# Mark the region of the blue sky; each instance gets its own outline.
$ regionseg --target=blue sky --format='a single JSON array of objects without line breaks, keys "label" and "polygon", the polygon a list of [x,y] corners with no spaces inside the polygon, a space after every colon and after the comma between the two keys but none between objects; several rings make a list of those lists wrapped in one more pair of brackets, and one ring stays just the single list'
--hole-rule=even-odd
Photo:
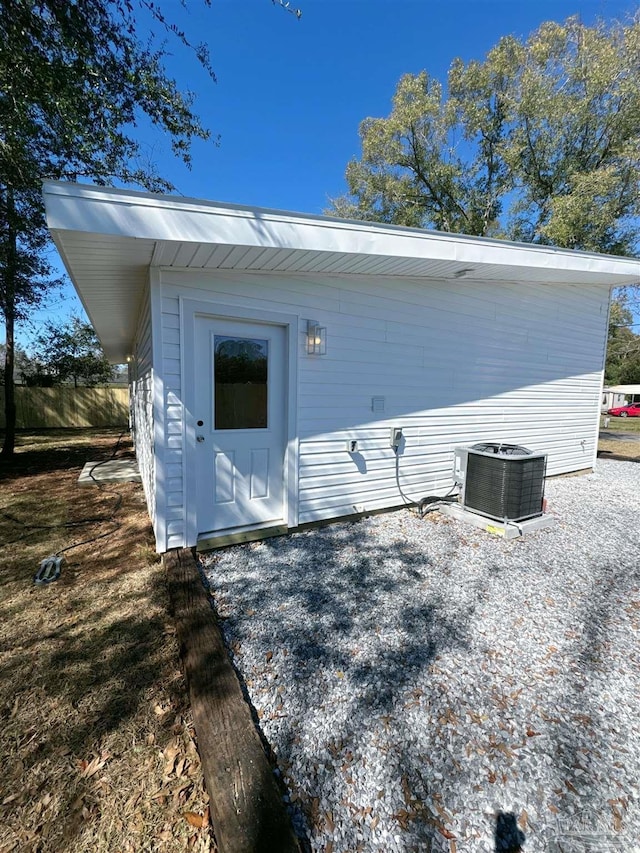
[{"label": "blue sky", "polygon": [[[220,135],[220,148],[198,143],[194,151],[194,167],[191,173],[165,156],[159,145],[154,152],[181,194],[219,200],[314,213],[326,209],[329,198],[344,192],[344,166],[359,150],[358,125],[364,117],[388,115],[391,98],[401,74],[425,70],[444,81],[453,58],[481,59],[503,34],[525,36],[547,19],[563,20],[576,12],[587,24],[599,17],[608,19],[624,17],[636,4],[606,0],[448,0],[291,0],[304,11],[300,21],[265,0],[213,0],[212,8],[197,15],[179,15],[187,30],[208,41],[218,82],[212,87],[186,56],[170,66],[182,86],[196,89],[199,112],[207,126]],[[175,0],[162,6],[178,16],[181,4]]]},{"label": "blue sky", "polygon": [[[304,12],[300,21],[266,0],[213,0],[210,10],[196,0],[189,0],[189,14],[177,0],[161,3],[165,15],[181,24],[192,40],[208,42],[218,83],[212,83],[188,52],[171,42],[167,68],[183,89],[194,91],[198,113],[221,144],[199,143],[194,147],[191,172],[172,156],[167,140],[149,131],[144,131],[144,154],[154,160],[181,195],[312,213],[323,212],[330,199],[345,191],[344,172],[348,160],[359,154],[358,125],[367,116],[386,116],[397,81],[403,73],[425,70],[444,81],[453,58],[481,59],[502,35],[526,36],[546,20],[562,20],[577,13],[587,25],[598,19],[623,19],[639,7],[637,3],[610,0],[388,0],[291,0]],[[52,315],[64,317],[81,310],[70,286],[45,311],[33,316],[37,323]],[[26,343],[27,328],[20,337]]]}]

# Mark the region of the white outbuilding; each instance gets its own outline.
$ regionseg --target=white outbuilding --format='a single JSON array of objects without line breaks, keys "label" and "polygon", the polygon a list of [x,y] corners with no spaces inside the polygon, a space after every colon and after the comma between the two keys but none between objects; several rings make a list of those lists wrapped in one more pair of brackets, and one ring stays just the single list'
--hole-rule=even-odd
[{"label": "white outbuilding", "polygon": [[636,384],[622,384],[624,385],[606,386],[603,389],[603,396],[602,407],[604,411],[611,408],[625,405],[625,401],[634,402],[640,398],[640,385]]},{"label": "white outbuilding", "polygon": [[138,461],[159,551],[216,541],[231,541],[329,519],[398,506],[451,488],[454,447],[482,441],[512,442],[548,454],[547,475],[593,468],[596,459],[610,288],[640,281],[639,260],[377,224],[68,183],[48,182],[44,187],[48,224],[63,261],[111,362],[130,362],[132,420]]}]

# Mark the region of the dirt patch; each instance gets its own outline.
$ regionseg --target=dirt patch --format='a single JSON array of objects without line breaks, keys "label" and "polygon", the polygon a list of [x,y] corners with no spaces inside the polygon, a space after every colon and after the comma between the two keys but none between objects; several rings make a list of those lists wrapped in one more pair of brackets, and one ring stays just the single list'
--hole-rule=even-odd
[{"label": "dirt patch", "polygon": [[[140,484],[119,484],[101,489],[76,486],[84,461],[109,457],[119,437],[118,430],[80,430],[21,434],[15,459],[0,463],[0,704],[2,783],[0,787],[0,850],[57,853],[72,851],[215,851],[208,808],[173,627],[168,615],[165,577],[156,553]],[[41,560],[61,549],[89,539],[95,539],[66,552],[59,581],[46,586],[35,586],[32,580]],[[117,457],[132,454],[128,438],[118,446]],[[96,519],[89,524],[76,524],[86,518]]]},{"label": "dirt patch", "polygon": [[620,461],[627,461],[640,462],[640,442],[631,440],[627,441],[616,439],[606,439],[600,438],[598,445],[598,457],[604,459],[612,459]]}]

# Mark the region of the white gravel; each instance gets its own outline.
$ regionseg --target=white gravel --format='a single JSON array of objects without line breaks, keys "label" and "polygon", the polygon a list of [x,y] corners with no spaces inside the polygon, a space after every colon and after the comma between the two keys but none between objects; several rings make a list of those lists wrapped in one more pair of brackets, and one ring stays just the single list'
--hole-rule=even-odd
[{"label": "white gravel", "polygon": [[518,832],[525,851],[640,851],[640,737],[638,729],[640,694],[640,556],[639,528],[640,464],[600,460],[595,475],[548,481],[546,494],[556,525],[509,542],[433,513],[424,520],[402,511],[201,555],[204,570],[224,626],[225,637],[290,794],[295,819],[314,851],[446,851],[456,853],[505,850]]}]

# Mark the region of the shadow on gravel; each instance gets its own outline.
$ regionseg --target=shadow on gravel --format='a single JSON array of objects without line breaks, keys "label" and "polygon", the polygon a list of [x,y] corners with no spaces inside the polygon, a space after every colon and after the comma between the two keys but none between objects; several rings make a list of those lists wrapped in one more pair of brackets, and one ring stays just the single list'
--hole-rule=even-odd
[{"label": "shadow on gravel", "polygon": [[621,454],[608,450],[598,450],[597,455],[599,459],[603,459],[617,461],[625,461],[637,463],[640,463],[640,457],[636,455],[634,456]]},{"label": "shadow on gravel", "polygon": [[[247,630],[272,657],[280,656],[278,685],[297,696],[291,705],[314,722],[328,702],[336,702],[329,713],[333,726],[325,747],[331,755],[331,771],[335,802],[350,802],[348,778],[354,734],[361,740],[363,720],[370,722],[385,761],[380,788],[401,789],[407,806],[393,816],[399,830],[411,834],[407,849],[439,850],[447,824],[445,795],[437,814],[425,807],[426,794],[469,787],[468,741],[469,721],[457,729],[463,710],[457,704],[455,672],[444,672],[439,656],[452,651],[459,655],[472,650],[471,633],[475,615],[491,607],[494,585],[500,583],[508,561],[479,560],[472,579],[456,576],[456,555],[471,547],[463,535],[442,527],[438,539],[451,547],[446,557],[417,553],[400,522],[395,541],[377,539],[366,525],[357,522],[246,546],[246,572],[236,549],[232,581],[225,582],[225,551],[204,556],[215,577],[214,596],[229,600],[228,638]],[[557,670],[549,663],[549,691],[532,710],[538,720],[532,734],[511,730],[510,711],[523,689],[514,681],[499,682],[499,663],[492,658],[482,689],[492,704],[487,763],[504,765],[503,747],[518,749],[524,738],[538,736],[553,763],[545,777],[545,807],[551,810],[554,825],[563,826],[565,817],[592,814],[609,829],[625,822],[624,793],[614,789],[615,768],[622,760],[615,750],[624,735],[607,735],[601,709],[615,670],[608,651],[613,632],[620,629],[620,604],[634,620],[640,616],[637,592],[640,570],[631,557],[619,563],[584,550],[590,581],[588,595],[580,594],[563,624],[571,667]],[[515,808],[466,827],[494,839],[495,851],[520,851],[525,840]],[[431,705],[444,717],[428,737],[424,756],[419,754],[412,731],[393,729],[397,720],[411,720],[405,709],[415,708],[418,714]],[[312,834],[330,834],[314,803],[313,778],[309,790],[297,791]],[[298,720],[288,721],[284,707],[270,717],[278,728],[278,749],[286,751],[287,741],[300,744]],[[259,680],[259,694],[271,691],[267,664],[252,661],[246,677]],[[476,784],[498,791],[502,778],[491,770],[488,779],[479,776]],[[450,602],[448,598],[464,579],[466,594]],[[269,619],[240,624],[254,613],[269,613]],[[469,716],[480,727],[484,717],[478,712]],[[435,564],[439,581],[429,590]],[[316,684],[324,685],[328,695],[318,695]],[[304,759],[312,763],[319,757],[305,754]]]},{"label": "shadow on gravel", "polygon": [[[439,653],[456,646],[463,648],[467,646],[467,626],[471,612],[452,614],[446,611],[445,603],[437,598],[423,606],[406,600],[397,608],[399,586],[418,583],[425,558],[418,558],[407,543],[394,543],[392,553],[387,547],[376,545],[357,524],[348,532],[348,544],[354,555],[348,566],[337,568],[337,561],[333,554],[341,551],[340,536],[326,530],[321,556],[317,553],[316,540],[300,538],[294,543],[286,539],[265,541],[262,545],[272,556],[280,554],[309,564],[309,571],[302,583],[298,574],[289,574],[285,566],[270,579],[268,596],[281,602],[282,621],[273,632],[287,651],[288,667],[294,678],[297,672],[303,672],[305,681],[309,680],[311,671],[348,670],[360,704],[385,710],[392,708],[393,700],[416,675],[430,665]],[[249,574],[244,580],[234,583],[234,589],[252,609],[260,610],[266,593]],[[358,652],[357,643],[364,628],[380,636],[380,648],[374,659],[355,664],[351,656]],[[300,623],[287,620],[287,609],[290,604],[307,614],[306,626],[301,630]],[[380,566],[392,558],[397,577],[380,575]],[[369,687],[372,675],[386,686],[382,692],[370,692]],[[396,631],[404,638],[398,643],[388,643],[386,639]]]},{"label": "shadow on gravel", "polygon": [[[270,621],[271,655],[286,655],[286,689],[305,696],[315,683],[324,683],[329,672],[349,688],[343,719],[333,730],[328,748],[334,755],[343,754],[346,767],[351,760],[348,746],[363,718],[390,719],[395,710],[409,702],[418,706],[423,692],[415,686],[430,684],[429,668],[441,654],[455,648],[462,650],[468,648],[468,631],[476,604],[464,609],[454,609],[436,593],[426,599],[411,597],[410,590],[426,582],[424,554],[417,555],[407,540],[382,545],[358,522],[345,528],[325,528],[320,538],[301,535],[264,541],[258,546],[265,554],[265,563],[274,566],[266,582],[258,583],[251,570],[234,579],[229,591],[234,602],[243,601],[244,614],[234,609],[227,620],[227,640],[233,635],[235,622],[265,609],[265,600],[278,602],[276,623]],[[413,835],[419,838],[423,850],[431,850],[435,839],[442,839],[443,821],[424,807],[413,792],[431,787],[430,770],[407,744],[399,759],[407,811],[399,819],[411,821]],[[312,796],[302,808],[313,831],[321,830],[322,817],[314,813]],[[281,742],[296,738],[296,721],[291,724],[283,718],[280,726],[286,733]],[[224,571],[220,571],[214,596],[225,595]],[[202,555],[211,568],[225,553]],[[358,647],[364,631],[373,641],[368,649]],[[308,565],[308,572],[287,571],[290,564]],[[398,774],[389,776],[389,783],[398,785]],[[486,590],[478,589],[476,601],[481,600]],[[335,783],[337,790],[345,782],[337,776]],[[349,796],[346,786],[336,799]],[[409,595],[398,595],[403,586],[409,589]],[[347,548],[350,559],[339,563]],[[290,619],[289,609],[298,615]],[[257,546],[240,546],[249,550]]]},{"label": "shadow on gravel", "polygon": [[[635,613],[638,607],[637,592],[640,581],[640,568],[630,560],[618,562],[594,563],[592,595],[584,599],[576,615],[575,625],[582,628],[582,634],[574,640],[576,665],[565,680],[563,706],[575,708],[570,727],[565,719],[561,725],[551,718],[549,727],[560,786],[557,790],[560,830],[571,833],[581,831],[595,833],[605,848],[624,827],[628,804],[627,792],[615,781],[615,767],[621,768],[622,753],[629,751],[623,731],[612,738],[611,725],[616,732],[620,722],[603,714],[602,697],[612,689],[610,651],[614,626],[620,624],[620,601],[627,602],[626,610]],[[636,706],[627,708],[628,719],[635,720]],[[603,768],[609,768],[611,773],[603,772]]]},{"label": "shadow on gravel", "polygon": [[525,836],[518,826],[516,814],[499,812],[496,817],[495,838],[495,853],[520,853],[525,840]]}]

